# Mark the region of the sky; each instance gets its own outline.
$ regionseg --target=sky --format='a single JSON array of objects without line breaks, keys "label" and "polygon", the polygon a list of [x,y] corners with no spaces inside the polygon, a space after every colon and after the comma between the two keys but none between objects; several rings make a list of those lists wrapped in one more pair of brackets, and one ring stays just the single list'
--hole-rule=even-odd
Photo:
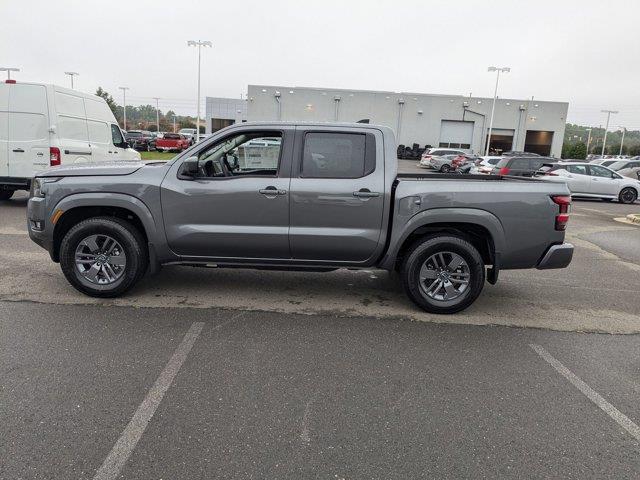
[{"label": "sky", "polygon": [[118,86],[127,86],[127,104],[151,104],[157,96],[161,110],[194,115],[196,109],[197,49],[187,47],[187,40],[210,40],[214,47],[202,50],[201,110],[204,115],[204,96],[240,98],[249,84],[317,87],[483,96],[492,97],[496,75],[487,72],[488,65],[511,67],[511,72],[501,76],[498,97],[569,102],[568,122],[597,126],[607,121],[603,109],[618,110],[609,128],[640,129],[640,1],[546,0],[392,0],[308,0],[146,1],[0,0],[0,66],[21,68],[16,79],[70,86],[64,71],[79,72],[74,84],[78,90],[93,92],[101,85],[121,104],[123,95]]}]

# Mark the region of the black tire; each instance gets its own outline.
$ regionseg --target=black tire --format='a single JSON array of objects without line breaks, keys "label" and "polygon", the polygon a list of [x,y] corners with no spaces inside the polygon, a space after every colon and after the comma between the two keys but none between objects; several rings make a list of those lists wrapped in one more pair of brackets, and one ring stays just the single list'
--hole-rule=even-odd
[{"label": "black tire", "polygon": [[440,172],[443,173],[449,173],[451,171],[451,167],[447,164],[443,164],[440,169]]},{"label": "black tire", "polygon": [[[460,237],[449,235],[422,238],[414,243],[405,255],[400,273],[405,291],[413,302],[427,312],[439,314],[451,314],[464,310],[474,302],[482,291],[485,281],[485,265],[477,249],[467,241]],[[425,291],[425,287],[421,285],[420,273],[423,266],[433,255],[439,253],[446,255],[456,254],[461,257],[466,263],[469,279],[466,289],[456,298],[449,300],[431,298]]]},{"label": "black tire", "polygon": [[638,191],[631,187],[626,187],[620,192],[619,197],[619,202],[625,204],[633,204],[637,200],[638,196]]},{"label": "black tire", "polygon": [[6,201],[10,199],[11,199],[15,192],[14,190],[10,190],[0,189],[0,201]]},{"label": "black tire", "polygon": [[[143,236],[133,225],[126,221],[115,217],[94,217],[85,220],[72,227],[63,238],[60,248],[60,262],[62,271],[71,285],[79,291],[90,296],[102,298],[110,298],[119,296],[128,290],[144,276],[148,265],[148,253]],[[124,271],[118,279],[112,283],[104,285],[91,283],[82,275],[76,265],[75,256],[76,250],[81,242],[92,235],[107,235],[117,241],[122,247],[126,260],[126,264],[123,268]]]}]

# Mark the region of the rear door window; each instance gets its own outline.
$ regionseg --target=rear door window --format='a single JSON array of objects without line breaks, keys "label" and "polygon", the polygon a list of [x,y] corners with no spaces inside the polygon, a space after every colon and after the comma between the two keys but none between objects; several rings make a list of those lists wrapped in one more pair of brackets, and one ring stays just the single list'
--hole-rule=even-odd
[{"label": "rear door window", "polygon": [[322,178],[351,179],[360,178],[373,172],[375,168],[375,142],[367,155],[366,148],[367,143],[365,134],[349,133],[314,132],[305,134],[301,176],[305,178]]},{"label": "rear door window", "polygon": [[523,158],[515,158],[517,159],[513,159],[510,168],[514,170],[521,170],[526,171],[531,169],[529,159]]},{"label": "rear door window", "polygon": [[585,165],[569,165],[565,167],[568,172],[573,174],[586,175],[587,175],[587,169]]}]

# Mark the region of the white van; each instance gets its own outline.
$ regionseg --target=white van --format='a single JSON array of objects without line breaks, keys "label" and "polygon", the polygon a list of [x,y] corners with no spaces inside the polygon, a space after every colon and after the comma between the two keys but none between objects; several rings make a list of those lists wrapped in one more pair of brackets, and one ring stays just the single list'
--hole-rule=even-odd
[{"label": "white van", "polygon": [[36,172],[49,167],[63,164],[115,160],[140,160],[140,154],[128,146],[111,110],[101,97],[51,85],[18,82],[8,80],[0,85],[0,200],[8,200],[16,190],[29,189],[31,179]]}]

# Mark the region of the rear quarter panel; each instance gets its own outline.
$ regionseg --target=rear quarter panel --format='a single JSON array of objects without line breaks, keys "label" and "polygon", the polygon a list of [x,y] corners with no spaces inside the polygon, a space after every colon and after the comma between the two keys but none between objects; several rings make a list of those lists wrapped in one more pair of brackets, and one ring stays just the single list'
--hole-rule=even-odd
[{"label": "rear quarter panel", "polygon": [[392,234],[389,250],[390,255],[399,249],[403,241],[418,227],[434,223],[475,223],[486,228],[492,235],[496,252],[501,255],[500,269],[533,268],[549,246],[564,242],[564,232],[555,230],[555,216],[558,212],[558,206],[551,200],[551,195],[569,195],[565,184],[554,184],[538,181],[496,180],[492,181],[467,179],[455,180],[400,180],[396,189]]}]

